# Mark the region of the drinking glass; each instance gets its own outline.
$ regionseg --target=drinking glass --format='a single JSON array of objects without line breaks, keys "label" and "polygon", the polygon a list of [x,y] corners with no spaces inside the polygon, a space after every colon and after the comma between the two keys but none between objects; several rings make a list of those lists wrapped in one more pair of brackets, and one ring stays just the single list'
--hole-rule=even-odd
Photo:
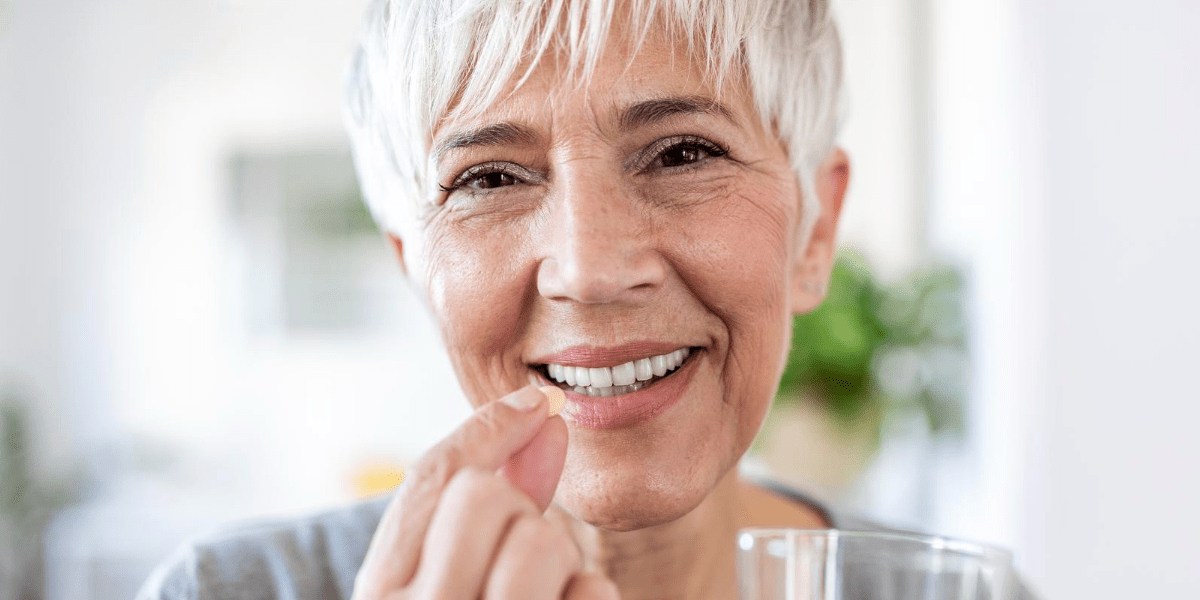
[{"label": "drinking glass", "polygon": [[1006,550],[981,544],[939,537],[902,533],[788,529],[743,529],[738,534],[738,573],[739,595],[742,600],[1008,600],[1013,586],[1011,554]]}]

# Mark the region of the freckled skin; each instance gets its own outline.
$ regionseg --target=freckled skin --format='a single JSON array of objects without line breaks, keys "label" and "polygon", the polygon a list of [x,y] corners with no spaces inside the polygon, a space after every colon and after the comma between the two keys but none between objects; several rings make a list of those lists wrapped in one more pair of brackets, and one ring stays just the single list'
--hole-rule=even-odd
[{"label": "freckled skin", "polygon": [[[716,91],[684,54],[651,38],[631,62],[620,45],[611,45],[586,89],[561,84],[563,76],[547,60],[524,85],[478,116],[442,124],[433,136],[505,120],[521,123],[538,133],[534,143],[450,151],[437,166],[436,180],[445,186],[471,166],[492,161],[511,162],[541,178],[484,190],[460,189],[440,196],[425,226],[425,241],[417,248],[403,247],[425,290],[464,391],[475,406],[492,400],[529,382],[529,361],[537,355],[577,343],[613,345],[637,339],[667,340],[701,347],[698,367],[683,400],[655,418],[621,430],[594,430],[571,426],[569,450],[554,505],[568,517],[604,530],[631,531],[675,521],[697,509],[725,481],[763,423],[786,358],[792,313],[814,308],[821,299],[801,289],[801,276],[823,284],[830,268],[834,231],[845,184],[845,158],[839,151],[819,188],[830,191],[810,245],[796,247],[802,194],[782,144],[761,123],[743,80],[733,78]],[[718,98],[732,111],[733,121],[716,114],[685,114],[626,131],[614,119],[619,108],[646,99],[690,95]],[[628,165],[659,140],[682,135],[700,136],[729,152],[723,156],[704,156],[682,170]]]}]

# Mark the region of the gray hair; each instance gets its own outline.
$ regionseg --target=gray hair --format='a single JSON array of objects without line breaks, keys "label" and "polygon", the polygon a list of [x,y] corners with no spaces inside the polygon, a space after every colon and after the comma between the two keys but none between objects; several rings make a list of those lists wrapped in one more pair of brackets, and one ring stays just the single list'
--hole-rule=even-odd
[{"label": "gray hair", "polygon": [[[735,68],[745,73],[761,119],[779,135],[800,182],[804,203],[799,237],[806,244],[819,208],[812,180],[813,171],[832,150],[839,122],[842,59],[840,41],[826,0],[452,0],[372,0],[346,84],[345,111],[356,166],[366,202],[380,227],[394,234],[415,233],[417,208],[433,194],[429,148],[433,129],[441,119],[477,114],[496,100],[524,63],[523,82],[553,46],[564,49],[573,75],[589,76],[617,18],[628,19],[635,43],[644,40],[652,21],[664,25],[670,37],[703,49],[705,75],[720,83]],[[477,71],[489,77],[471,77]]]}]

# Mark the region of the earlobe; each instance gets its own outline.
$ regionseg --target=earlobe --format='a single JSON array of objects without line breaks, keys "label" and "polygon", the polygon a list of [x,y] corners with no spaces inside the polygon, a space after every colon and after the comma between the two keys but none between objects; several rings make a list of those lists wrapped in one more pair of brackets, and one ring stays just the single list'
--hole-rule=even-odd
[{"label": "earlobe", "polygon": [[830,275],[836,256],[836,236],[845,197],[848,188],[850,171],[849,160],[845,152],[839,148],[835,148],[814,174],[815,191],[820,205],[820,211],[806,248],[799,249],[792,274],[792,295],[791,310],[793,314],[803,314],[816,309],[824,299]]},{"label": "earlobe", "polygon": [[[810,255],[809,259],[795,269],[792,276],[791,303],[790,309],[793,315],[806,314],[818,308],[823,301],[827,292],[827,284],[832,263],[832,259],[822,259]],[[822,266],[827,262],[831,265],[827,268]]]},{"label": "earlobe", "polygon": [[407,277],[408,273],[405,260],[403,240],[393,233],[388,233],[387,237],[394,251],[402,273]]},{"label": "earlobe", "polygon": [[819,188],[822,184],[828,189],[818,192],[823,196],[827,195],[830,202],[837,206],[830,211],[840,216],[842,207],[848,188],[850,176],[850,165],[848,155],[840,148],[835,148],[831,153],[830,157],[822,168],[822,175],[818,183]]}]

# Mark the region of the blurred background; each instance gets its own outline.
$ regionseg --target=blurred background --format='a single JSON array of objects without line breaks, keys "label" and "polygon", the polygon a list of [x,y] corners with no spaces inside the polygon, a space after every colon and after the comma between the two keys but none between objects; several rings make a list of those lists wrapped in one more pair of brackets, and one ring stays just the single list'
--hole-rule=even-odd
[{"label": "blurred background", "polygon": [[[129,598],[155,563],[184,538],[231,520],[302,514],[391,487],[407,464],[467,414],[435,333],[360,203],[338,112],[342,70],[364,4],[363,0],[0,0],[0,600]],[[1200,160],[1200,3],[1183,0],[836,0],[846,47],[848,108],[842,139],[855,167],[842,235],[845,248],[826,306],[796,322],[796,343],[777,404],[744,468],[780,478],[883,521],[1010,546],[1025,577],[1047,598],[1175,598],[1200,596],[1199,386],[1193,377],[1200,333],[1200,186],[1194,175]]]}]

